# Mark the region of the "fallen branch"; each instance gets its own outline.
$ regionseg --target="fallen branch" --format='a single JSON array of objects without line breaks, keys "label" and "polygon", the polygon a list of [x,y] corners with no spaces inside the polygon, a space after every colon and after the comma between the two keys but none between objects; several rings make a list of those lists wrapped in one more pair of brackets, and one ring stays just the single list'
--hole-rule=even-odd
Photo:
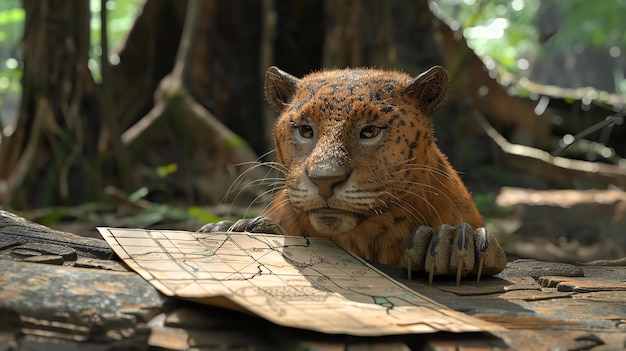
[{"label": "fallen branch", "polygon": [[488,136],[498,145],[505,156],[504,158],[507,165],[516,169],[530,173],[534,173],[554,186],[561,188],[598,188],[603,189],[611,185],[626,189],[626,169],[621,167],[597,162],[591,162],[571,159],[552,155],[545,151],[528,146],[509,143],[479,112],[473,112],[474,116]]},{"label": "fallen branch", "polygon": [[7,246],[19,245],[29,243],[50,244],[70,247],[76,250],[80,256],[104,259],[109,259],[114,255],[109,246],[104,240],[79,236],[75,234],[55,230],[42,225],[36,224],[16,215],[6,211],[0,210],[0,242]]}]

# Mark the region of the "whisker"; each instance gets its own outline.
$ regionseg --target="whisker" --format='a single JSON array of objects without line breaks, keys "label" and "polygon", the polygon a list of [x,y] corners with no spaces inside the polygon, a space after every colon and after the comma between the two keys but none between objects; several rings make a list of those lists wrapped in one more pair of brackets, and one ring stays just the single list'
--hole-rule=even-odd
[{"label": "whisker", "polygon": [[[247,216],[250,210],[255,203],[260,199],[264,197],[269,194],[273,194],[279,190],[283,188],[281,187],[273,186],[273,187],[261,193],[252,200],[246,209],[244,216]],[[264,207],[261,211],[262,214],[272,202],[274,200],[270,200],[272,201],[267,202]]]},{"label": "whisker", "polygon": [[418,158],[414,157],[413,158],[402,160],[396,163],[389,165],[388,169],[389,168],[394,167],[397,167],[401,165],[406,164],[410,162],[416,161],[417,159]]},{"label": "whisker", "polygon": [[[439,168],[428,165],[422,162],[418,163],[412,163],[418,160],[417,156],[412,158],[403,160],[396,163],[392,164],[387,167],[389,169],[396,168],[402,166],[404,167],[397,172],[401,172],[406,170],[406,166],[418,166],[423,167],[437,171],[443,175],[449,175],[445,172],[440,170]],[[446,167],[448,165],[442,160],[434,157],[428,154],[428,160],[438,165]]]},{"label": "whisker", "polygon": [[415,208],[411,205],[406,204],[406,202],[403,202],[394,196],[394,199],[390,202],[394,205],[396,205],[399,210],[405,213],[408,217],[412,217],[418,223],[427,223],[427,221],[425,217]]},{"label": "whisker", "polygon": [[[266,196],[275,192],[278,187],[285,184],[284,178],[279,176],[288,173],[287,167],[280,163],[273,161],[269,161],[261,162],[261,160],[276,151],[272,150],[267,152],[259,157],[256,161],[244,162],[234,165],[237,167],[246,167],[231,184],[223,199],[224,202],[230,202],[231,206],[229,212],[232,212],[233,207],[237,200],[243,193],[246,189],[254,189],[258,190],[263,189],[260,193],[254,191],[251,193],[256,193],[254,198],[249,204],[246,210],[246,216],[254,204],[257,203]],[[261,168],[266,170],[265,175],[259,178],[256,172]],[[256,179],[250,180],[250,175],[256,175]],[[227,200],[232,196],[232,201]]]},{"label": "whisker", "polygon": [[[277,201],[276,197],[269,202],[262,211],[262,214],[268,217],[272,218],[272,214],[281,207],[286,205],[290,202],[288,198],[282,199],[281,202],[277,202]],[[297,210],[296,208],[296,212],[299,212],[298,208]],[[271,211],[270,209],[271,206]]]},{"label": "whisker", "polygon": [[254,187],[258,189],[259,188],[264,185],[268,186],[268,187],[273,185],[274,183],[279,182],[285,182],[284,178],[266,177],[268,178],[263,178],[252,180],[246,183],[245,185],[239,186],[237,188],[233,188],[228,191],[232,192],[236,191],[240,191],[247,188],[251,188]]},{"label": "whisker", "polygon": [[445,200],[449,203],[456,213],[457,216],[462,219],[462,214],[455,201],[447,194],[436,187],[427,184],[416,182],[398,181],[388,183],[392,186],[392,189],[400,190],[416,196],[420,198],[433,210],[434,210],[441,224],[441,219],[439,213],[437,213],[436,208],[427,200],[425,196],[420,196],[420,195],[406,189],[406,187],[398,187],[398,185],[403,185],[407,184],[420,187],[425,195],[427,193],[437,196],[442,195]]},{"label": "whisker", "polygon": [[[385,201],[379,198],[376,199],[376,200],[381,203],[383,204],[384,208],[389,208],[389,207]],[[370,206],[372,206],[371,203]]]},{"label": "whisker", "polygon": [[391,172],[390,175],[394,175],[412,171],[422,171],[434,173],[439,175],[447,179],[450,179],[450,175],[444,171],[435,167],[430,166],[422,164],[408,164],[406,167],[400,170]]},{"label": "whisker", "polygon": [[[225,195],[224,194],[223,202],[226,202],[228,197],[233,193],[233,189],[240,189],[240,186],[243,181],[248,178],[249,174],[258,168],[265,166],[263,163],[254,161],[256,162],[250,162],[244,163],[249,167],[242,171],[235,179],[231,184]],[[266,177],[267,175],[270,173],[266,173]]]}]

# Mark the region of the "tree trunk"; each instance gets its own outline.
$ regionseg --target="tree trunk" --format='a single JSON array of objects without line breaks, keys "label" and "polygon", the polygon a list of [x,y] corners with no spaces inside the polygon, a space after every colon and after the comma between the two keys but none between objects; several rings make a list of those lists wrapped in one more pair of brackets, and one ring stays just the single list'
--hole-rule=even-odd
[{"label": "tree trunk", "polygon": [[[144,159],[144,163],[152,168],[172,164],[178,165],[176,174],[167,181],[153,174],[143,179],[150,184],[160,184],[176,195],[183,195],[187,203],[215,204],[221,201],[238,174],[244,172],[257,157],[250,149],[247,142],[223,125],[217,116],[221,116],[226,124],[238,126],[240,130],[250,130],[255,127],[256,137],[263,143],[263,134],[258,132],[262,114],[254,97],[258,96],[258,68],[237,60],[257,60],[248,54],[234,55],[229,51],[224,52],[217,27],[226,26],[224,31],[230,33],[241,27],[247,27],[240,23],[232,24],[228,20],[245,21],[249,13],[237,13],[225,19],[223,12],[229,13],[234,8],[219,9],[222,4],[211,1],[188,0],[184,26],[173,68],[160,82],[154,96],[154,105],[149,112],[123,133],[122,140],[133,159]],[[245,175],[251,178],[262,175],[254,169]],[[217,113],[213,114],[201,102],[211,105]],[[242,38],[241,42],[249,44],[256,42],[249,38]],[[246,165],[235,170],[237,163]],[[221,112],[220,104],[226,105]],[[215,66],[224,67],[216,70]]]},{"label": "tree trunk", "polygon": [[89,47],[89,3],[66,0],[36,1],[24,0],[25,18],[25,29],[23,47],[24,67],[22,81],[23,90],[16,132],[0,144],[0,178],[5,180],[7,190],[0,202],[5,205],[12,203],[21,207],[32,207],[58,203],[78,203],[95,197],[98,186],[97,155],[94,141],[99,133],[98,116],[98,104],[92,79],[87,66]]}]

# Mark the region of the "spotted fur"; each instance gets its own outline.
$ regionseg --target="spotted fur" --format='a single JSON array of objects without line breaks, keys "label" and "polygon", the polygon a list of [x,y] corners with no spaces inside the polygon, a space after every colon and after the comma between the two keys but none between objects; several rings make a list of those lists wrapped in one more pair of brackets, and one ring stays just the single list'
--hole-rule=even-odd
[{"label": "spotted fur", "polygon": [[468,223],[475,228],[482,226],[482,220],[466,188],[457,173],[437,146],[430,117],[446,100],[448,89],[448,78],[444,69],[437,66],[414,78],[396,71],[368,69],[327,70],[311,74],[299,79],[272,66],[267,72],[265,92],[268,100],[280,113],[273,133],[278,163],[284,165],[285,187],[278,191],[266,214],[282,226],[289,234],[314,237],[331,237],[361,257],[381,263],[400,266],[402,254],[410,234],[418,225],[437,227],[442,224]]}]

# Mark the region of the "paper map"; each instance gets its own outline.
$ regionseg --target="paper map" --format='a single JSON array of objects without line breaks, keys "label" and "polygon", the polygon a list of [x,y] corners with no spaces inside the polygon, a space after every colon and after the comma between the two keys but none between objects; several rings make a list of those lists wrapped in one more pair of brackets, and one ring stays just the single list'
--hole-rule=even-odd
[{"label": "paper map", "polygon": [[279,325],[333,334],[346,334],[358,336],[372,336],[442,332],[475,332],[501,330],[498,326],[452,310],[412,290],[387,276],[333,241],[328,239],[245,233],[202,233],[162,230],[98,228],[101,234],[120,258],[164,295],[248,311]]}]

